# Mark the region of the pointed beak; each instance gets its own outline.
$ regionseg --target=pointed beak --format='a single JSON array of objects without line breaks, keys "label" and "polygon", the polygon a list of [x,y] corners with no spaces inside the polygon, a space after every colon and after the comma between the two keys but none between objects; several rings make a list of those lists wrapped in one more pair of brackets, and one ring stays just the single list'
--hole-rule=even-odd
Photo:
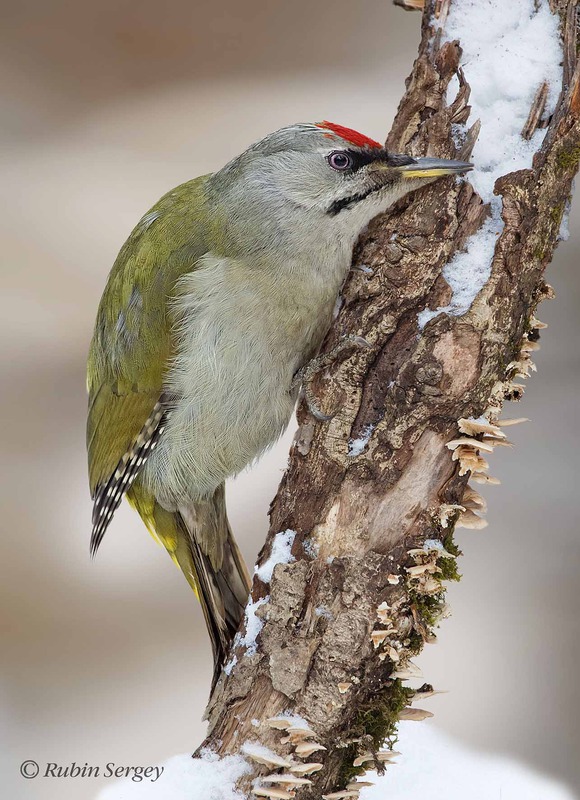
[{"label": "pointed beak", "polygon": [[400,173],[401,177],[406,179],[419,178],[436,178],[448,175],[453,175],[462,174],[473,169],[473,164],[456,160],[441,159],[425,157],[417,159],[412,163],[399,165],[393,168]]}]

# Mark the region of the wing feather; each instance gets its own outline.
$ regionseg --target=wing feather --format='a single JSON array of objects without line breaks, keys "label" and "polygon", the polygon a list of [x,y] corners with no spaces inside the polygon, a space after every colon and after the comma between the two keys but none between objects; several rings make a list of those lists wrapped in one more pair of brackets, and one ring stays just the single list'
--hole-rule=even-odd
[{"label": "wing feather", "polygon": [[163,393],[165,376],[173,355],[173,323],[169,301],[180,277],[191,271],[207,250],[208,223],[205,214],[204,176],[174,189],[162,198],[136,227],[121,250],[110,274],[99,308],[88,362],[87,379],[89,398],[87,441],[91,495],[94,501],[91,552],[95,553],[119,504],[161,436],[170,411],[167,397]]}]

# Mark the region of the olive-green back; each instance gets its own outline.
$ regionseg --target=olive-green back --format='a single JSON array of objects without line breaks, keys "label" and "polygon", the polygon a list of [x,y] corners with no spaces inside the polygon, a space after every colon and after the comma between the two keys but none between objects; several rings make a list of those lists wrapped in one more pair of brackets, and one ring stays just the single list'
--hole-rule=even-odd
[{"label": "olive-green back", "polygon": [[123,456],[128,452],[160,397],[164,380],[174,349],[170,301],[178,278],[194,269],[197,260],[208,250],[211,224],[205,202],[204,187],[208,176],[203,176],[178,187],[164,196],[138,224],[122,248],[111,271],[99,308],[88,360],[87,375],[89,402],[87,437],[90,488],[93,495],[98,487],[109,480]]}]

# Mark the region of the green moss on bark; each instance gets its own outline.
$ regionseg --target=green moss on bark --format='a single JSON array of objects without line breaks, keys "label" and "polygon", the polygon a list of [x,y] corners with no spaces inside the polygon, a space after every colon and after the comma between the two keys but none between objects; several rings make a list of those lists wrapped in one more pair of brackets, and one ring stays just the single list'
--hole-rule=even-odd
[{"label": "green moss on bark", "polygon": [[[386,744],[387,748],[392,749],[397,739],[397,726],[400,713],[410,702],[415,691],[404,686],[400,678],[388,681],[366,704],[359,708],[352,730],[357,741],[347,746],[344,751],[338,786],[342,787],[355,777],[363,774],[370,768],[369,764],[356,768],[353,763],[362,748],[375,753]],[[414,618],[420,620],[420,625],[413,630],[404,644],[408,654],[414,655],[420,652],[425,640],[418,627],[430,632],[437,627],[445,604],[445,591],[442,585],[441,591],[431,595],[424,594],[414,589],[409,589],[409,604]],[[460,580],[460,574],[457,569],[457,559],[462,553],[454,541],[453,526],[447,531],[443,531],[442,543],[449,556],[438,558],[436,563],[440,570],[437,576],[441,581]]]},{"label": "green moss on bark", "polygon": [[[397,725],[401,711],[409,704],[414,693],[412,689],[405,687],[398,678],[390,681],[364,706],[359,709],[352,731],[357,738],[368,742],[368,749],[376,754],[385,744],[392,750],[397,740]],[[338,786],[344,786],[355,777],[364,774],[369,768],[380,767],[378,763],[370,767],[369,763],[356,768],[353,763],[359,753],[359,743],[352,743],[344,751],[344,756],[339,778]]]},{"label": "green moss on bark", "polygon": [[442,557],[437,560],[437,565],[441,571],[439,575],[442,581],[458,581],[462,578],[457,567],[457,559],[463,553],[454,541],[454,531],[452,528],[446,535],[443,540],[443,545],[446,551],[451,554],[452,558],[446,557]]},{"label": "green moss on bark", "polygon": [[576,145],[576,146],[566,150],[561,150],[556,157],[556,164],[559,169],[563,171],[577,171],[580,163],[580,145]]}]

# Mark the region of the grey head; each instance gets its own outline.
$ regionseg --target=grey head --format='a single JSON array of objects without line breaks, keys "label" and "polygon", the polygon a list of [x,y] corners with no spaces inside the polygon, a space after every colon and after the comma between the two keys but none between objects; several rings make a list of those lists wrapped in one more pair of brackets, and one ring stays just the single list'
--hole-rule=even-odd
[{"label": "grey head", "polygon": [[472,165],[461,161],[427,158],[416,159],[406,155],[390,153],[378,142],[351,129],[327,121],[313,124],[301,123],[285,127],[258,141],[212,176],[209,182],[209,191],[224,204],[235,228],[238,223],[273,238],[287,235],[287,222],[292,219],[292,227],[301,226],[304,234],[318,226],[330,231],[346,231],[351,241],[371,219],[406,194],[443,176],[460,174],[472,169]]}]

